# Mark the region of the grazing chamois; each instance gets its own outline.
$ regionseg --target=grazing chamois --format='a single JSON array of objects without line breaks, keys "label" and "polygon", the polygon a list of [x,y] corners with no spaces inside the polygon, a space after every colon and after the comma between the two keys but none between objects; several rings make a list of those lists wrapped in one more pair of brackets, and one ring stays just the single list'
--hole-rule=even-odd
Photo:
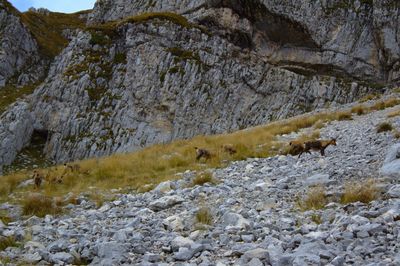
[{"label": "grazing chamois", "polygon": [[299,157],[300,159],[300,157],[304,152],[311,153],[310,150],[316,151],[320,151],[321,155],[324,156],[325,156],[325,150],[329,145],[333,145],[336,146],[336,140],[337,139],[333,138],[329,140],[322,140],[308,141],[304,142],[304,149],[300,152]]},{"label": "grazing chamois", "polygon": [[292,141],[288,144],[290,145],[290,149],[288,153],[293,156],[297,155],[304,151],[304,146],[305,148],[304,142],[298,141]]},{"label": "grazing chamois", "polygon": [[196,160],[200,160],[201,158],[205,158],[206,160],[211,159],[211,155],[210,151],[201,148],[195,147],[196,155]]},{"label": "grazing chamois", "polygon": [[78,164],[69,164],[65,163],[64,165],[65,169],[65,171],[78,172],[79,172],[81,168],[80,167]]},{"label": "grazing chamois", "polygon": [[231,155],[235,154],[236,152],[237,154],[237,151],[233,145],[231,144],[225,144],[221,146],[224,152],[229,153]]},{"label": "grazing chamois", "polygon": [[39,189],[42,183],[43,179],[43,175],[36,170],[33,171],[33,175],[32,177],[34,181],[35,188],[38,189]]}]

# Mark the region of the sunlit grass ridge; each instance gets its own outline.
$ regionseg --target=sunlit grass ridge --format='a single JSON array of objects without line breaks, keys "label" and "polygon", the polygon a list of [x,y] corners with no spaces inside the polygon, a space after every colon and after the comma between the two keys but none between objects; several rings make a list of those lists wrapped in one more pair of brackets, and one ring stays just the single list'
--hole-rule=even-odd
[{"label": "sunlit grass ridge", "polygon": [[[45,183],[40,192],[49,197],[63,196],[70,192],[76,195],[83,193],[91,193],[113,189],[119,189],[124,192],[135,191],[145,191],[161,182],[180,178],[179,174],[189,170],[201,172],[206,169],[226,166],[229,162],[241,160],[248,158],[259,158],[273,156],[282,153],[289,144],[285,142],[280,142],[278,136],[298,131],[305,128],[335,120],[342,120],[344,112],[322,112],[313,114],[303,115],[288,119],[231,133],[211,136],[198,136],[188,140],[177,140],[167,144],[159,144],[148,147],[140,151],[126,154],[116,154],[108,157],[84,160],[76,163],[80,165],[79,172],[71,172],[64,176],[63,184],[51,184]],[[17,184],[29,178],[31,173],[23,171],[3,177],[4,183],[4,189],[0,189],[0,198],[6,200],[11,192],[30,192],[31,188],[18,189]],[[212,159],[196,161],[194,147],[206,148],[213,154]],[[51,176],[59,176],[65,169],[61,166],[48,169],[42,169],[43,173]],[[222,146],[227,143],[232,144],[238,152],[232,155],[223,151]],[[316,130],[310,137],[314,138],[320,136]],[[346,117],[351,117],[351,111],[346,111]]]}]

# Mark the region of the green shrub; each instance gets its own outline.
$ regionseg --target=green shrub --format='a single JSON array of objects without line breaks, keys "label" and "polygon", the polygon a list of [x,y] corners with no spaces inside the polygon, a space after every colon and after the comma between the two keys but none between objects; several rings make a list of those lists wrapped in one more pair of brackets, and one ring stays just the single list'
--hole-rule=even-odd
[{"label": "green shrub", "polygon": [[106,45],[110,43],[110,41],[107,36],[102,34],[103,33],[96,32],[92,32],[91,35],[90,44],[93,45],[102,45],[100,46]]}]

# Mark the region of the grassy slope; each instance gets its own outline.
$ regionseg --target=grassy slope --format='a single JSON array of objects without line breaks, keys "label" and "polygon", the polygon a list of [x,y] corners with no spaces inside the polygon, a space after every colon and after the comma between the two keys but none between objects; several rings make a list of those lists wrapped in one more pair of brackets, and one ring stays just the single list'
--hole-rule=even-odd
[{"label": "grassy slope", "polygon": [[[145,187],[153,186],[163,181],[180,178],[177,174],[189,170],[195,170],[199,171],[214,167],[222,167],[231,161],[241,160],[252,157],[266,157],[278,154],[286,149],[287,145],[276,140],[278,136],[313,126],[317,129],[321,123],[337,120],[351,119],[351,110],[347,111],[328,113],[323,112],[311,115],[305,115],[244,130],[229,134],[210,136],[198,136],[189,140],[180,140],[167,144],[154,145],[137,152],[126,154],[118,154],[107,157],[76,162],[80,167],[80,171],[73,173],[69,172],[65,177],[62,184],[53,184],[46,182],[40,190],[44,195],[52,197],[61,197],[70,192],[77,194],[88,192],[90,187],[94,187],[96,192],[122,188],[123,192],[132,191],[139,191]],[[21,200],[26,193],[32,192],[33,188],[29,187],[22,189],[16,189],[17,185],[22,181],[30,178],[32,172],[26,171],[22,171],[2,177],[4,181],[0,191],[0,201],[9,200],[9,193],[14,192]],[[379,110],[399,104],[400,99],[391,99],[384,102],[379,102],[371,107],[359,106],[365,110],[363,113]],[[197,162],[195,158],[195,146],[209,149],[213,154],[212,160]],[[59,166],[40,170],[44,175],[48,175],[53,178],[58,177],[64,172],[64,168]],[[232,143],[238,151],[233,157],[223,152],[220,145]]]},{"label": "grassy slope", "polygon": [[62,34],[63,30],[69,29],[85,28],[85,21],[79,18],[80,13],[67,14],[61,13],[51,12],[47,15],[35,12],[28,11],[20,14],[21,20],[27,27],[30,31],[38,43],[41,53],[48,58],[52,58],[60,53],[68,44],[68,40]]}]

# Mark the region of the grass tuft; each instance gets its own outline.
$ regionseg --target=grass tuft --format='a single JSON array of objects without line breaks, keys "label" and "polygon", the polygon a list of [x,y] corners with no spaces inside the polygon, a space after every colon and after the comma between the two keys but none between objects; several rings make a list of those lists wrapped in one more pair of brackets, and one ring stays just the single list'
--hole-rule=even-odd
[{"label": "grass tuft", "polygon": [[338,112],[337,115],[337,120],[341,121],[346,120],[352,120],[352,116],[351,112],[345,111],[340,111],[342,112]]},{"label": "grass tuft", "polygon": [[388,118],[392,118],[400,115],[400,109],[393,111],[388,114],[387,116]]},{"label": "grass tuft", "polygon": [[344,194],[342,195],[341,202],[342,204],[346,204],[356,202],[368,203],[378,198],[379,194],[379,190],[376,185],[376,182],[372,179],[368,179],[370,180],[364,181],[347,183],[345,186]]},{"label": "grass tuft", "polygon": [[393,127],[391,123],[387,122],[383,122],[383,123],[378,124],[376,128],[378,134],[379,133],[393,130]]},{"label": "grass tuft", "polygon": [[384,110],[384,109],[392,107],[400,104],[400,99],[394,98],[389,98],[389,99],[382,101],[377,102],[372,106],[370,108],[371,111]]},{"label": "grass tuft", "polygon": [[320,215],[316,214],[312,214],[311,219],[314,223],[318,224],[318,225],[322,223],[322,219]]},{"label": "grass tuft", "polygon": [[11,236],[7,237],[0,236],[0,251],[2,251],[9,247],[14,247],[18,246],[18,244],[15,238]]},{"label": "grass tuft", "polygon": [[375,94],[369,94],[363,97],[358,101],[361,103],[366,102],[368,101],[377,99],[381,97],[381,95]]},{"label": "grass tuft", "polygon": [[400,131],[396,130],[393,134],[393,137],[397,139],[400,139]]},{"label": "grass tuft", "polygon": [[300,208],[304,211],[309,210],[316,210],[324,208],[327,203],[327,199],[325,191],[325,188],[321,186],[310,188],[306,196],[302,199],[298,201],[298,204]]},{"label": "grass tuft", "polygon": [[200,185],[201,186],[207,183],[214,184],[216,184],[217,183],[215,179],[213,177],[211,173],[207,172],[196,175],[196,176],[192,181],[192,186]]},{"label": "grass tuft", "polygon": [[366,110],[365,111],[365,106],[361,105],[359,105],[352,107],[351,112],[352,113],[356,113],[357,115],[361,115],[365,114]]},{"label": "grass tuft", "polygon": [[208,225],[212,225],[213,221],[213,216],[210,209],[206,207],[202,207],[196,212],[195,217],[196,223],[198,223]]},{"label": "grass tuft", "polygon": [[39,194],[35,194],[28,196],[22,203],[22,207],[23,215],[28,215],[30,216],[34,215],[39,217],[43,217],[48,214],[53,215],[60,214],[61,212],[61,208],[54,202],[52,198]]}]

